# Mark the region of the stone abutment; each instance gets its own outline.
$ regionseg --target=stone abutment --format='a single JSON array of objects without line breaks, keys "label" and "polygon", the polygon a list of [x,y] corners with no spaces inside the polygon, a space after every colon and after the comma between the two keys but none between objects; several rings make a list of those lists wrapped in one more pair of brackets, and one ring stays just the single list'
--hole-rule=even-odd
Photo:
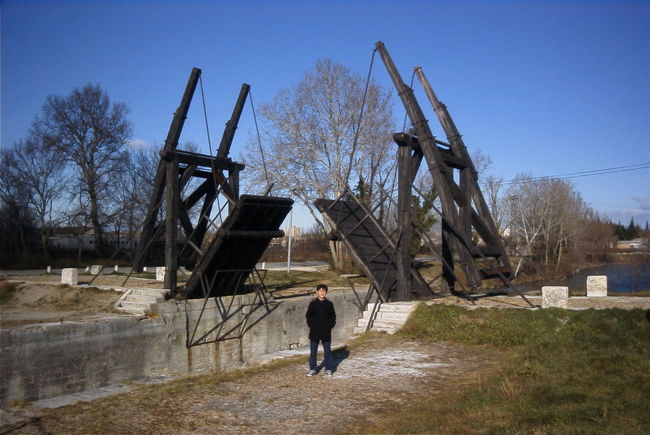
[{"label": "stone abutment", "polygon": [[[204,300],[170,301],[157,304],[153,313],[145,317],[108,317],[91,321],[70,321],[29,325],[0,331],[0,407],[4,408],[20,401],[33,401],[90,390],[155,376],[170,375],[182,376],[228,370],[245,367],[262,355],[308,344],[305,314],[311,295],[272,301],[264,305],[255,294],[210,299],[203,311]],[[350,290],[327,294],[336,307],[337,324],[333,331],[334,344],[350,336],[362,312],[354,304],[354,295]],[[190,342],[203,343],[189,347],[185,346]]]}]

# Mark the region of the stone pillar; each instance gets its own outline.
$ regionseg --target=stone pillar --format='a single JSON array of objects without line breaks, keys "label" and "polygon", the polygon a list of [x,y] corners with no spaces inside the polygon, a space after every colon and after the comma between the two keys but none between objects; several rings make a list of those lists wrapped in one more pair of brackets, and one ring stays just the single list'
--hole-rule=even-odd
[{"label": "stone pillar", "polygon": [[547,308],[554,307],[566,309],[568,306],[568,287],[556,286],[543,286],[542,289],[542,308]]},{"label": "stone pillar", "polygon": [[91,266],[90,271],[91,275],[99,275],[102,269],[102,266],[100,265],[92,265],[92,268]]},{"label": "stone pillar", "polygon": [[76,268],[64,268],[63,270],[62,268],[61,283],[63,284],[67,284],[72,286],[76,286],[78,283],[78,272]]},{"label": "stone pillar", "polygon": [[164,281],[165,279],[165,267],[156,267],[156,280],[159,281]]},{"label": "stone pillar", "polygon": [[588,276],[586,284],[587,292],[587,297],[603,297],[607,296],[607,275],[601,275],[599,276]]}]

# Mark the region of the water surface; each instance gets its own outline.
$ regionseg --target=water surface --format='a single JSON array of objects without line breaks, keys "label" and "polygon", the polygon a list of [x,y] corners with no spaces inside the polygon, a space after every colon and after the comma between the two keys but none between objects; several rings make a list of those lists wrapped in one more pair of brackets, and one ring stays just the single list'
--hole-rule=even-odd
[{"label": "water surface", "polygon": [[522,292],[540,290],[542,286],[553,285],[557,285],[568,286],[570,291],[586,291],[586,281],[588,276],[593,275],[607,275],[608,293],[629,293],[650,290],[650,264],[617,264],[601,266],[585,269],[578,273],[571,276],[560,282],[548,282],[540,281],[522,284],[511,287]]}]

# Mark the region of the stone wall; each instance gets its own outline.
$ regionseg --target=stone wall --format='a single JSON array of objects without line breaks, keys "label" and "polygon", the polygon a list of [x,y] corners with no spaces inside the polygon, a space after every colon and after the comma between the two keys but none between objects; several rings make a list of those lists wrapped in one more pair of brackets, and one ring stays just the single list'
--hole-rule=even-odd
[{"label": "stone wall", "polygon": [[[5,407],[16,401],[33,401],[112,385],[159,375],[187,375],[244,367],[263,354],[308,345],[307,331],[304,316],[311,297],[298,297],[263,304],[255,294],[209,300],[205,310],[201,316],[203,300],[169,301],[157,305],[157,313],[144,319],[133,317],[115,317],[92,321],[38,324],[0,331],[0,407]],[[328,297],[335,305],[337,313],[337,324],[333,331],[334,344],[350,336],[362,312],[353,304],[354,296],[351,292],[329,292]],[[197,324],[194,341],[202,337],[202,344],[188,348],[186,346]]]}]

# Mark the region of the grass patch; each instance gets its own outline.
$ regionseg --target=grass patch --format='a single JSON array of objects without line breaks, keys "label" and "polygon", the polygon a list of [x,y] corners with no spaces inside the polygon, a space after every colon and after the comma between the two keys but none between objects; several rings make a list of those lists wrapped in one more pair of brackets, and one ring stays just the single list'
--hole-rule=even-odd
[{"label": "grass patch", "polygon": [[555,309],[532,311],[511,309],[493,310],[481,309],[470,311],[459,307],[421,304],[400,334],[402,337],[494,348],[509,353],[505,364],[489,379],[476,379],[454,390],[415,399],[397,413],[379,414],[376,425],[360,430],[366,433],[648,433],[650,426],[650,325],[642,310],[600,310],[570,311]]},{"label": "grass patch", "polygon": [[11,283],[7,281],[0,281],[0,305],[8,303],[13,299],[15,295],[19,288],[18,283]]},{"label": "grass patch", "polygon": [[[321,283],[327,284],[329,286],[349,286],[348,281],[340,276],[339,272],[331,270],[326,270],[310,272],[304,271],[298,271],[292,270],[289,275],[284,271],[272,270],[274,271],[267,271],[262,277],[266,286],[272,291],[285,289],[293,287],[314,287]],[[356,278],[354,283],[360,286],[367,285],[368,282],[366,278]]]},{"label": "grass patch", "polygon": [[34,308],[40,308],[49,307],[57,310],[70,311],[81,311],[98,309],[110,312],[120,312],[114,310],[112,306],[114,302],[115,297],[112,292],[104,290],[94,286],[86,287],[72,287],[66,284],[60,284],[55,286],[56,292],[45,295],[36,300],[34,304],[29,304]]}]

